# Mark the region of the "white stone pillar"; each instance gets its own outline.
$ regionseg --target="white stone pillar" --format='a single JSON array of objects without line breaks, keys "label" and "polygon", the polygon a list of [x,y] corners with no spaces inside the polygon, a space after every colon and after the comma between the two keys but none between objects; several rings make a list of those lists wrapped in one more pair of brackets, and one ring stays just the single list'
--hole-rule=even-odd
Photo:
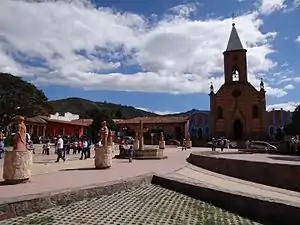
[{"label": "white stone pillar", "polygon": [[11,151],[6,151],[4,156],[3,173],[3,178],[6,184],[15,184],[22,183],[27,181],[31,178],[31,174],[33,159],[32,151],[22,151],[15,150]]},{"label": "white stone pillar", "polygon": [[95,159],[94,164],[95,162],[95,168],[100,169],[106,169],[111,167],[112,163],[112,145],[109,145],[105,146],[97,146],[95,149]]}]

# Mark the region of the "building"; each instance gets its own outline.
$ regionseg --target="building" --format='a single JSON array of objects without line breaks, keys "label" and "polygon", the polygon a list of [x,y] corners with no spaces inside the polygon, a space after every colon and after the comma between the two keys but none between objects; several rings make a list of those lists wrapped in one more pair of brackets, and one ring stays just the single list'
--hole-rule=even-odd
[{"label": "building", "polygon": [[263,81],[261,81],[260,90],[257,90],[252,84],[248,82],[247,75],[247,50],[243,48],[242,44],[234,24],[233,24],[226,50],[223,52],[224,60],[224,83],[215,94],[211,84],[210,97],[211,125],[212,135],[216,137],[224,136],[232,140],[236,140],[260,138],[266,138],[266,106],[265,93]]},{"label": "building", "polygon": [[38,136],[46,137],[44,136],[51,137],[55,137],[59,135],[75,136],[79,137],[85,135],[87,131],[88,126],[93,122],[91,119],[79,119],[80,116],[69,113],[64,114],[66,115],[61,115],[55,114],[48,117],[42,116],[37,116],[29,118],[26,118],[25,123],[27,128],[27,132],[33,137],[40,137]]},{"label": "building", "polygon": [[210,123],[211,120],[210,115],[210,111],[206,110],[208,111],[201,111],[194,114],[189,117],[187,126],[190,137],[194,144],[203,142],[204,141],[208,141],[206,140],[210,139],[211,134]]},{"label": "building", "polygon": [[162,131],[166,139],[172,139],[181,140],[183,137],[188,135],[189,131],[189,117],[171,116],[158,116],[156,117],[138,117],[130,119],[120,120],[115,121],[116,125],[116,130],[122,135],[135,137],[136,132],[140,131],[140,121],[143,120],[143,126],[144,140],[145,144],[150,144],[151,140],[154,144],[158,143],[159,138]]},{"label": "building", "polygon": [[264,88],[263,80],[261,80],[259,91],[248,81],[247,72],[247,50],[244,49],[234,23],[232,28],[226,50],[223,52],[224,62],[224,83],[215,94],[212,83],[210,89],[210,111],[200,111],[188,117],[175,117],[171,116],[149,117],[142,117],[125,120],[117,121],[117,128],[127,135],[135,136],[134,132],[139,130],[139,122],[143,119],[145,130],[144,138],[149,139],[151,133],[155,135],[155,139],[158,139],[158,135],[162,130],[167,138],[169,137],[179,140],[185,135],[186,139],[189,135],[194,143],[200,143],[214,137],[219,138],[223,136],[231,140],[262,139],[267,139],[274,136],[279,132],[283,132],[284,125],[290,123],[292,113],[282,109],[278,110],[266,111],[266,92]]},{"label": "building", "polygon": [[272,137],[274,135],[279,132],[283,132],[283,130],[284,126],[292,122],[292,112],[288,111],[286,111],[281,108],[280,110],[274,109],[270,110],[272,111],[267,111],[266,116],[267,127],[266,133],[267,131],[268,135]]}]

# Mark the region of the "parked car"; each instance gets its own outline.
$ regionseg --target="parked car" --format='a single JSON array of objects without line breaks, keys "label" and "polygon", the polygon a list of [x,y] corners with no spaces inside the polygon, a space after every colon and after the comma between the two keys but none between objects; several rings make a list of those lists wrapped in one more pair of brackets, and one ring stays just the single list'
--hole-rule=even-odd
[{"label": "parked car", "polygon": [[273,145],[270,144],[270,143],[263,141],[254,141],[250,142],[249,148],[252,149],[260,150],[264,150],[268,152],[274,151],[278,151],[277,147]]},{"label": "parked car", "polygon": [[123,139],[127,144],[133,144],[134,140],[134,138],[130,136],[124,136]]},{"label": "parked car", "polygon": [[181,145],[180,141],[179,141],[175,139],[170,139],[166,141],[166,144],[169,145],[173,145],[180,146]]}]

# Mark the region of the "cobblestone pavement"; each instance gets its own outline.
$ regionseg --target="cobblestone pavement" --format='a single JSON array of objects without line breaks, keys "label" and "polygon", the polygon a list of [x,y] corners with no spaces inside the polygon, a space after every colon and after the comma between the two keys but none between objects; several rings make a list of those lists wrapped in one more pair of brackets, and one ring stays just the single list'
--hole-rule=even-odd
[{"label": "cobblestone pavement", "polygon": [[138,225],[150,224],[155,225],[230,225],[242,225],[259,224],[211,205],[175,192],[153,185],[149,184],[108,196],[103,196],[90,200],[79,202],[65,206],[53,208],[42,212],[30,214],[25,217],[19,217],[4,221],[0,224],[7,225],[77,225],[81,224],[90,225],[123,225],[127,224]]}]

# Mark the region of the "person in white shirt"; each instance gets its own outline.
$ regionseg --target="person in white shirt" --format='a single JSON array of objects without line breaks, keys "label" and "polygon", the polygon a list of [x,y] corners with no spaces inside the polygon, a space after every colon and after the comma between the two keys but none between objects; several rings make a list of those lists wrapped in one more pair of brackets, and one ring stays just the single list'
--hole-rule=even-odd
[{"label": "person in white shirt", "polygon": [[87,139],[84,139],[82,146],[83,144],[82,149],[80,160],[82,160],[84,155],[84,159],[88,159],[87,158],[88,144]]},{"label": "person in white shirt", "polygon": [[57,147],[57,158],[56,162],[60,162],[59,161],[61,158],[64,162],[65,161],[65,157],[63,153],[64,149],[64,142],[62,138],[60,137],[62,136],[58,136]]}]

